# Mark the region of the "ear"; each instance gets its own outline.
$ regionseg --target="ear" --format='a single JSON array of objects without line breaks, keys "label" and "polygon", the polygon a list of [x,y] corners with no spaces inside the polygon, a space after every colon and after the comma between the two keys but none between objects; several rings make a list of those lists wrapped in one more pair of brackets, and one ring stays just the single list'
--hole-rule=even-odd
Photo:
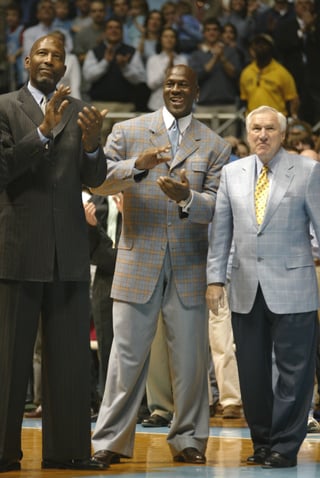
[{"label": "ear", "polygon": [[24,65],[25,69],[29,70],[30,62],[30,58],[31,57],[27,56],[24,61]]}]

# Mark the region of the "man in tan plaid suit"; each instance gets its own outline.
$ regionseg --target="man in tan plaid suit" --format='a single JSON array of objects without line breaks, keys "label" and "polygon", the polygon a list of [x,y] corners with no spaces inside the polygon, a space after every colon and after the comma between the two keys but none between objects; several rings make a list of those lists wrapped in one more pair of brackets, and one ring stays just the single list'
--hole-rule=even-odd
[{"label": "man in tan plaid suit", "polygon": [[[171,427],[167,438],[174,460],[200,464],[205,463],[205,453],[209,428],[209,416],[207,375],[208,353],[208,321],[205,301],[206,261],[208,242],[208,225],[212,220],[221,168],[229,160],[230,148],[225,141],[203,124],[192,117],[191,110],[199,92],[195,72],[187,66],[178,65],[169,70],[164,83],[164,95],[165,107],[153,113],[117,124],[108,139],[105,150],[108,160],[108,175],[103,185],[94,191],[99,194],[110,194],[122,190],[124,198],[123,227],[120,239],[112,293],[114,300],[114,336],[104,396],[93,437],[94,459],[105,464],[119,462],[120,457],[132,457],[137,412],[144,392],[151,344],[156,331],[158,318],[161,310],[168,344],[174,402],[174,415]],[[178,120],[179,146],[174,157],[170,153],[169,131],[176,118]]]}]

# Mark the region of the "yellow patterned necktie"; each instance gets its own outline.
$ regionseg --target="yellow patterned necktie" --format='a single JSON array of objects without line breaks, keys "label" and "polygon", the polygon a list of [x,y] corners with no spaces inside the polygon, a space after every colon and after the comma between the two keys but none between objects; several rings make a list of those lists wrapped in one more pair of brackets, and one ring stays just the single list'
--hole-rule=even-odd
[{"label": "yellow patterned necktie", "polygon": [[263,221],[269,193],[269,180],[267,175],[268,173],[268,166],[263,166],[256,185],[255,192],[255,205],[256,219],[259,226]]}]

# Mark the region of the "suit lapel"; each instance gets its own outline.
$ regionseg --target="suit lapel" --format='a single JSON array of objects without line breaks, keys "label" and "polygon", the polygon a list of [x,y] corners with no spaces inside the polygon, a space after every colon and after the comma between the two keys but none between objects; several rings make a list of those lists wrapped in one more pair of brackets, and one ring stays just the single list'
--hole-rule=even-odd
[{"label": "suit lapel", "polygon": [[150,138],[151,146],[156,148],[165,147],[166,145],[170,146],[170,142],[166,128],[164,123],[161,109],[152,114],[150,119],[151,119],[149,128],[150,134]]},{"label": "suit lapel", "polygon": [[41,123],[43,118],[43,114],[39,106],[25,85],[20,91],[18,95],[18,99],[21,103],[21,109],[30,119],[37,127]]},{"label": "suit lapel", "polygon": [[[25,85],[19,92],[18,99],[21,103],[21,108],[24,112],[36,126],[40,125],[43,119],[43,114],[39,106]],[[58,125],[52,130],[53,137],[55,137],[62,131],[72,115],[74,109],[72,99],[71,101],[69,97],[70,104],[65,110],[62,118]]]},{"label": "suit lapel", "polygon": [[247,160],[243,159],[237,160],[242,162],[242,173],[244,176],[244,181],[239,184],[244,184],[244,191],[247,191],[248,197],[250,198],[248,207],[249,207],[248,213],[249,213],[252,219],[253,224],[258,224],[256,223],[255,204],[254,194],[255,186],[255,177],[256,165],[255,167],[256,160],[255,155],[251,155]]},{"label": "suit lapel", "polygon": [[174,159],[172,160],[171,165],[171,170],[178,166],[188,158],[192,154],[199,148],[200,140],[201,140],[200,129],[197,121],[193,118],[189,126],[185,132],[183,136],[180,144]]},{"label": "suit lapel", "polygon": [[[201,139],[200,130],[197,121],[193,118],[183,137],[178,149],[175,157],[167,164],[171,171],[172,170],[184,161],[199,147],[199,143]],[[162,110],[158,110],[151,119],[150,126],[150,140],[153,147],[163,147],[166,145],[170,146],[170,142],[166,128],[163,119]]]},{"label": "suit lapel", "polygon": [[294,165],[292,160],[292,156],[283,149],[278,152],[279,160],[277,167],[276,173],[276,178],[272,181],[271,190],[270,196],[265,214],[264,220],[260,227],[262,231],[266,226],[277,209],[288,189],[294,176]]}]

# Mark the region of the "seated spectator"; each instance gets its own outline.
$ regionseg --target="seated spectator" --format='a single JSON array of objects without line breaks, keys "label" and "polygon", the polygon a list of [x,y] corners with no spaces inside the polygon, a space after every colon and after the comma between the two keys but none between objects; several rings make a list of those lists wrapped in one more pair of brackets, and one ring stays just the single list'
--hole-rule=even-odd
[{"label": "seated spectator", "polygon": [[131,0],[131,7],[129,11],[128,17],[126,42],[135,48],[137,48],[139,44],[140,40],[143,35],[144,31],[144,24],[149,11],[148,5],[146,0]]},{"label": "seated spectator", "polygon": [[71,34],[72,30],[72,26],[71,9],[70,2],[67,0],[55,0],[54,7],[55,5],[55,18],[53,22],[53,25],[55,29],[62,29],[67,31]]},{"label": "seated spectator", "polygon": [[[122,40],[122,24],[120,20],[111,17],[105,24],[104,40],[99,45],[88,52],[83,65],[83,75],[89,86],[88,92],[91,100],[96,107],[100,110],[107,108],[109,112],[114,111],[134,111],[136,98],[136,85],[145,82],[145,70],[139,53],[132,46],[125,44]],[[103,134],[104,140],[111,126],[109,121],[105,121]]]},{"label": "seated spectator", "polygon": [[256,32],[256,20],[258,14],[267,8],[265,5],[256,0],[249,0],[248,2],[245,0],[229,0],[229,9],[218,18],[223,26],[226,23],[231,23],[236,27],[238,34],[237,40],[239,48],[242,50],[245,56],[246,62],[250,62],[249,48],[249,44]]},{"label": "seated spectator", "polygon": [[238,142],[236,149],[236,155],[240,158],[248,156],[250,153],[249,145],[248,145],[246,141],[240,139]]},{"label": "seated spectator", "polygon": [[86,56],[87,52],[91,49],[95,47],[102,41],[105,28],[105,17],[106,13],[105,4],[103,0],[92,0],[90,6],[90,16],[91,20],[90,24],[86,27],[82,28],[75,36],[74,41],[74,52],[77,56],[81,66],[82,65]]},{"label": "seated spectator", "polygon": [[[81,99],[81,70],[80,65],[78,59],[76,55],[72,53],[66,53],[65,60],[66,70],[64,75],[58,84],[58,86],[61,84],[65,86],[69,86],[71,90],[71,96],[76,98]],[[64,44],[65,42],[65,36],[61,31],[58,30],[52,33],[59,37]]]},{"label": "seated spectator", "polygon": [[276,31],[281,29],[284,21],[294,18],[294,12],[293,3],[286,0],[274,0],[274,4],[268,8],[259,15],[257,19],[256,26],[256,33],[265,33],[270,34],[272,37]]},{"label": "seated spectator", "polygon": [[130,39],[128,29],[129,31],[130,21],[129,17],[130,7],[130,0],[111,0],[111,7],[110,14],[107,18],[116,18],[121,21],[123,30],[123,43],[129,44]]},{"label": "seated spectator", "polygon": [[[29,53],[34,42],[39,38],[52,32],[58,29],[54,26],[55,12],[55,8],[53,0],[40,0],[37,6],[37,15],[38,23],[35,25],[26,29],[23,34],[23,58],[27,57]],[[66,40],[65,43],[65,47],[66,51],[71,52],[73,48],[73,42],[70,33],[62,28],[57,28],[63,32]]]},{"label": "seated spectator", "polygon": [[320,67],[319,56],[320,34],[320,18],[319,13],[317,13],[314,0],[294,0],[294,7],[295,16],[283,22],[281,29],[277,29],[274,36],[279,54],[279,60],[290,72],[295,80],[300,100],[299,117],[314,126],[319,120],[320,116]]},{"label": "seated spectator", "polygon": [[73,34],[77,33],[82,29],[89,26],[92,22],[92,18],[90,15],[90,0],[77,0],[75,1],[76,11],[76,15],[74,18],[73,17],[71,30]]},{"label": "seated spectator", "polygon": [[[238,80],[241,68],[240,60],[237,49],[233,47],[225,45],[221,40],[221,34],[222,30],[221,25],[217,19],[213,18],[208,18],[203,25],[203,32],[204,40],[199,49],[191,54],[189,60],[189,65],[197,72],[200,89],[200,94],[195,111],[197,113],[211,113],[215,114],[224,113],[237,113],[239,100],[238,86]],[[237,124],[233,122],[224,132],[225,134],[237,136]],[[218,128],[223,121],[217,120],[213,128]]]},{"label": "seated spectator", "polygon": [[190,2],[186,0],[179,0],[176,5],[176,20],[173,26],[177,31],[180,48],[181,52],[188,54],[197,49],[197,47],[202,40],[201,24],[192,14],[192,7]]},{"label": "seated spectator", "polygon": [[[102,41],[105,29],[105,20],[106,10],[104,0],[92,0],[90,4],[90,14],[91,22],[88,26],[81,29],[76,34],[74,38],[74,52],[77,56],[81,67],[89,50],[94,48]],[[88,94],[89,84],[87,83],[82,74],[81,93],[82,98],[88,101],[90,100]]]},{"label": "seated spectator", "polygon": [[164,22],[164,27],[169,27],[173,28],[175,23],[177,19],[177,12],[176,3],[172,1],[167,1],[162,5],[161,10],[160,10],[163,16]]},{"label": "seated spectator", "polygon": [[157,47],[158,53],[150,57],[147,62],[146,69],[146,82],[151,91],[148,107],[151,111],[154,111],[161,107],[164,103],[163,96],[163,82],[166,76],[166,72],[174,65],[183,64],[187,64],[187,59],[185,55],[179,53],[178,39],[176,31],[170,27],[165,27],[162,32],[160,37],[160,41]]},{"label": "seated spectator", "polygon": [[148,13],[145,21],[144,30],[143,34],[138,45],[137,49],[140,53],[144,64],[146,64],[148,58],[156,53],[156,48],[160,38],[160,34],[162,30],[163,26],[163,18],[161,14],[158,10],[153,10]]},{"label": "seated spectator", "polygon": [[241,66],[241,70],[245,65],[245,57],[242,50],[240,49],[238,45],[237,40],[238,35],[236,27],[231,23],[226,23],[222,28],[221,38],[224,44],[233,48],[238,52],[239,59]]}]

